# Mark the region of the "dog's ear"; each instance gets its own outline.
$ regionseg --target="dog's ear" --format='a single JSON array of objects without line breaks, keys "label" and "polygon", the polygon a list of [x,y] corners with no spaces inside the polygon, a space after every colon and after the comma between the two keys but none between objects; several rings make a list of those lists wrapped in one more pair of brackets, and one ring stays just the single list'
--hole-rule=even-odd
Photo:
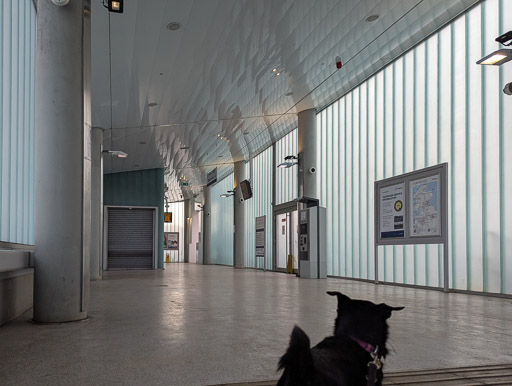
[{"label": "dog's ear", "polygon": [[327,295],[328,294],[331,296],[336,296],[338,301],[338,308],[339,308],[343,305],[345,305],[352,300],[347,296],[337,291],[327,291]]},{"label": "dog's ear", "polygon": [[392,316],[391,315],[392,311],[398,311],[404,309],[404,307],[392,307],[384,303],[382,303],[378,305],[384,318],[387,319]]}]

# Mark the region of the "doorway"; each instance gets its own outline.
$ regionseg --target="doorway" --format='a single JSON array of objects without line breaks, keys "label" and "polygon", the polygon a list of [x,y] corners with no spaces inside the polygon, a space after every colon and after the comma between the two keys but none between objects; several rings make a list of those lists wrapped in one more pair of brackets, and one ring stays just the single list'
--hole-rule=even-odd
[{"label": "doorway", "polygon": [[274,270],[280,272],[287,272],[287,267],[288,255],[293,255],[293,272],[298,274],[298,215],[296,202],[292,202],[281,205],[274,210],[274,243],[275,247],[274,256]]}]

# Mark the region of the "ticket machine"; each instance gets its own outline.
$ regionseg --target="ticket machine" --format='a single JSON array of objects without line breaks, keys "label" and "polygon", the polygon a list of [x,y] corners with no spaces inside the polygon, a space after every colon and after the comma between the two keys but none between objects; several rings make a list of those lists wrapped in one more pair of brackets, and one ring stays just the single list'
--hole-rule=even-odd
[{"label": "ticket machine", "polygon": [[326,262],[326,208],[317,206],[299,210],[299,275],[303,278],[326,278],[327,263]]}]

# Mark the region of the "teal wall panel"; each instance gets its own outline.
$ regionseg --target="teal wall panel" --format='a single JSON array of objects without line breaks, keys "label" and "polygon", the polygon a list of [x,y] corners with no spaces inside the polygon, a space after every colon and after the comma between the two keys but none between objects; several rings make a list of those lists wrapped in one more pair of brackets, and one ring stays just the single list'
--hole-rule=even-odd
[{"label": "teal wall panel", "polygon": [[[257,262],[259,268],[263,268],[264,263],[266,269],[272,269],[272,175],[273,171],[272,146],[254,158],[252,163],[253,171],[253,181],[251,181],[253,196],[251,199],[245,201],[245,266],[254,268],[256,264],[255,253],[255,218],[266,215],[266,245],[265,262],[261,261]],[[250,163],[246,163],[246,176],[250,175]]]},{"label": "teal wall panel", "polygon": [[234,175],[232,173],[211,187],[211,264],[215,264],[233,266],[233,250],[234,246],[233,242],[234,216],[234,209],[233,196],[225,198],[219,196],[233,189],[234,185]]},{"label": "teal wall panel", "polygon": [[[321,204],[327,207],[327,247],[329,275],[368,279],[374,279],[374,228],[373,187],[375,181],[445,162],[449,163],[449,236],[450,286],[457,289],[512,294],[512,206],[506,193],[512,190],[512,156],[509,150],[512,146],[512,99],[502,93],[503,85],[512,79],[512,65],[495,66],[477,66],[475,61],[500,47],[493,39],[512,28],[505,15],[512,14],[512,2],[500,0],[486,0],[472,8],[318,114],[318,138],[319,170],[317,176]],[[388,246],[379,248],[379,277],[388,282],[442,287],[442,249],[440,245],[418,246]]]},{"label": "teal wall panel", "polygon": [[35,95],[36,10],[32,0],[0,0],[0,176],[0,241],[21,244],[34,244],[34,177]]},{"label": "teal wall panel", "polygon": [[164,224],[163,220],[164,204],[164,169],[148,169],[150,170],[133,171],[129,172],[106,174],[104,176],[104,205],[135,206],[149,206],[158,207],[158,268],[163,268],[163,240]]}]

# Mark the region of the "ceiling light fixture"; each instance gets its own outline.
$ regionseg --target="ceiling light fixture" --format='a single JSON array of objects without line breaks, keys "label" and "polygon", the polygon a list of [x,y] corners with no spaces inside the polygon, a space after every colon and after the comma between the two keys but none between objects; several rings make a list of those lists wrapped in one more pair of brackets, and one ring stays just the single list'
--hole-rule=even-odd
[{"label": "ceiling light fixture", "polygon": [[[500,49],[488,55],[476,62],[476,64],[485,65],[501,65],[511,60],[512,60],[512,49]],[[494,40],[505,46],[512,46],[512,31],[508,31]]]},{"label": "ceiling light fixture", "polygon": [[113,157],[123,158],[127,158],[128,154],[122,151],[110,150],[103,150],[102,153],[108,154]]},{"label": "ceiling light fixture", "polygon": [[229,197],[234,195],[235,192],[232,190],[228,190],[227,193],[221,194],[220,197],[225,198]]},{"label": "ceiling light fixture", "polygon": [[373,22],[379,19],[380,16],[377,14],[373,14],[375,15],[371,15],[366,18],[366,22],[369,23]]},{"label": "ceiling light fixture", "polygon": [[272,71],[273,72],[275,73],[277,70],[276,68],[273,68]]},{"label": "ceiling light fixture", "polygon": [[297,156],[289,155],[284,158],[284,162],[278,165],[278,168],[289,168],[295,165],[298,165],[298,158]]},{"label": "ceiling light fixture", "polygon": [[104,7],[108,8],[109,12],[116,13],[123,13],[124,8],[123,3],[124,0],[103,0],[103,3]]},{"label": "ceiling light fixture", "polygon": [[181,23],[177,22],[172,22],[167,25],[167,29],[171,31],[175,31],[181,28]]},{"label": "ceiling light fixture", "polygon": [[158,103],[152,102],[153,103],[148,103],[148,107],[154,107],[158,105]]},{"label": "ceiling light fixture", "polygon": [[488,55],[476,62],[476,64],[485,65],[501,65],[511,60],[512,60],[512,49],[503,49],[496,51]]}]

